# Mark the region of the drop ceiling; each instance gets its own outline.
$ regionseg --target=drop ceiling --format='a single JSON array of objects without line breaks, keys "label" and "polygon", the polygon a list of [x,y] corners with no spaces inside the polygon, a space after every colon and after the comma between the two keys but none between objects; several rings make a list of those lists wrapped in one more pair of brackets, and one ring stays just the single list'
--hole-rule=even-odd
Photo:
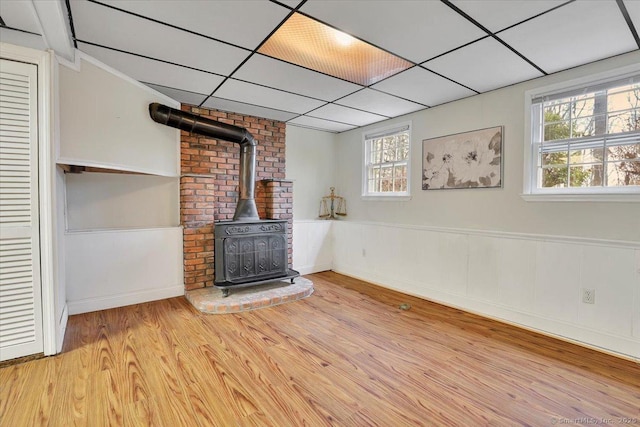
[{"label": "drop ceiling", "polygon": [[[125,0],[59,0],[69,17],[68,27],[72,41],[78,49],[180,102],[285,121],[294,125],[334,132],[341,132],[599,60],[639,49],[640,1],[636,0],[387,0],[317,0],[297,1],[253,0]],[[407,69],[370,84],[358,84],[260,53],[272,35],[293,15],[313,19],[394,55],[410,63]],[[48,47],[33,5],[28,0],[3,0],[0,4],[0,34],[2,41],[38,48]]]}]

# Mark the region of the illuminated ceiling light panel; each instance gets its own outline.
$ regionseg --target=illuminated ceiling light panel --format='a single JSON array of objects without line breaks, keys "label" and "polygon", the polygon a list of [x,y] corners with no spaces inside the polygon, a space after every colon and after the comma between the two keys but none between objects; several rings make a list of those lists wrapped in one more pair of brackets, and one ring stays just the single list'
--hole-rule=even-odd
[{"label": "illuminated ceiling light panel", "polygon": [[258,52],[275,58],[295,64],[357,84],[368,86],[413,66],[413,64],[344,33],[298,13],[294,13],[260,48]]}]

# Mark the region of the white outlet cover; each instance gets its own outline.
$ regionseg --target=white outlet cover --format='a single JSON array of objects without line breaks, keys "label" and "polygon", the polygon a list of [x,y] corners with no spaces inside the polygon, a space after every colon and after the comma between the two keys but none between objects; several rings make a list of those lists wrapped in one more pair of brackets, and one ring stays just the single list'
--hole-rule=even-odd
[{"label": "white outlet cover", "polygon": [[583,303],[592,304],[596,303],[595,302],[595,289],[583,289],[583,293],[582,298]]}]

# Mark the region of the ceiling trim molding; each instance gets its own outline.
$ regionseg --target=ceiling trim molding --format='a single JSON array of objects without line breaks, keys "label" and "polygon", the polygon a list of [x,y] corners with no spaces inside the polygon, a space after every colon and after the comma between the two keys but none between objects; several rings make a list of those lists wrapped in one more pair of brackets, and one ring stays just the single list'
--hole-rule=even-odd
[{"label": "ceiling trim molding", "polygon": [[41,28],[41,33],[46,45],[54,51],[56,55],[72,63],[75,63],[75,49],[73,39],[66,12],[66,7],[62,0],[31,0]]}]

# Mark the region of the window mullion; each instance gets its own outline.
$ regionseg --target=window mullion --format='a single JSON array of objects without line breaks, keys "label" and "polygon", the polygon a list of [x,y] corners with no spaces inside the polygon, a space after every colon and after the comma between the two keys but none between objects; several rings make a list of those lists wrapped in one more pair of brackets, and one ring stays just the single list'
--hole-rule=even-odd
[{"label": "window mullion", "polygon": [[606,104],[605,113],[605,132],[603,140],[603,149],[602,178],[602,187],[609,187],[608,170],[608,143],[609,121],[609,110],[608,105],[609,97],[609,92],[608,89],[605,93],[605,106]]},{"label": "window mullion", "polygon": [[567,158],[566,162],[567,174],[567,187],[571,187],[571,168],[570,164],[571,144],[567,144]]},{"label": "window mullion", "polygon": [[575,103],[573,99],[569,102],[569,136],[571,140],[574,136],[574,121],[573,112],[575,107]]},{"label": "window mullion", "polygon": [[608,139],[609,141],[608,135],[605,135],[603,139],[603,164],[602,162],[603,170],[602,186],[607,187],[609,186],[608,179],[608,152],[609,148]]}]

